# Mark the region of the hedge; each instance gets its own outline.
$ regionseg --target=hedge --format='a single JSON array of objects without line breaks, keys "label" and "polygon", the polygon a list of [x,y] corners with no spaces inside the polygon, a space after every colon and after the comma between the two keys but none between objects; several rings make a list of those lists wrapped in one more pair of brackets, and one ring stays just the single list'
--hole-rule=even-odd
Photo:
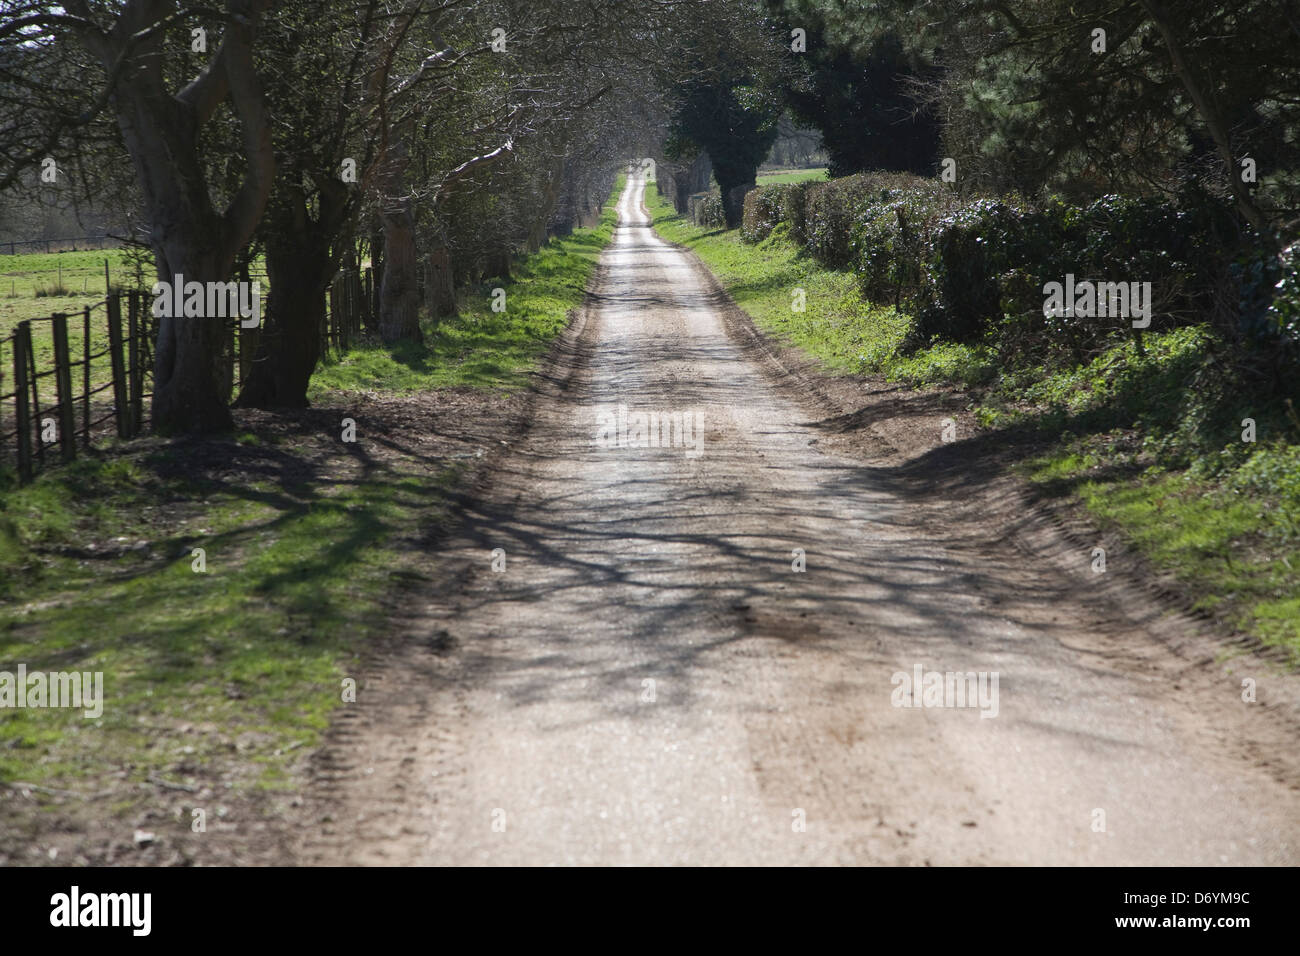
[{"label": "hedge", "polygon": [[692,220],[696,225],[708,227],[726,226],[725,210],[721,196],[715,193],[693,195],[689,201],[689,209]]},{"label": "hedge", "polygon": [[1107,195],[1083,207],[1051,198],[1032,204],[1018,197],[962,197],[940,181],[899,173],[865,173],[826,182],[762,186],[747,194],[741,239],[752,243],[764,240],[780,222],[789,223],[791,238],[825,267],[853,270],[867,299],[899,305],[915,316],[911,347],[937,340],[990,343],[1007,356],[1044,357],[1060,352],[1079,359],[1134,331],[1129,318],[1045,314],[1045,285],[1073,274],[1076,282],[1151,283],[1152,330],[1210,321],[1223,333],[1262,344],[1300,351],[1300,244],[1289,247],[1282,256],[1268,255],[1269,241],[1241,230],[1227,202],[1207,196],[1182,196],[1177,200]]}]

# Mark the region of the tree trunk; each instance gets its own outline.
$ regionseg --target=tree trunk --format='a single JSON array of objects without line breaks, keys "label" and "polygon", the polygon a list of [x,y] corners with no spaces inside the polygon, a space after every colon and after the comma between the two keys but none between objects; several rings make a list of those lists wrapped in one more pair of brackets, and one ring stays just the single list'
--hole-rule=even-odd
[{"label": "tree trunk", "polygon": [[404,174],[408,163],[408,150],[403,133],[395,137],[384,176],[381,215],[383,230],[384,262],[380,300],[379,330],[382,341],[390,345],[402,342],[423,343],[423,338],[419,323],[419,305],[418,268],[415,238],[415,223],[412,200],[405,190]]},{"label": "tree trunk", "polygon": [[266,320],[260,332],[250,374],[242,383],[236,406],[263,408],[307,408],[307,387],[321,355],[327,288],[338,270],[338,243],[343,233],[342,247],[352,250],[351,231],[347,224],[353,207],[347,187],[317,170],[310,178],[321,184],[314,204],[309,199],[302,170],[293,165],[282,173],[262,227],[271,292],[266,305]]},{"label": "tree trunk", "polygon": [[1172,15],[1156,0],[1142,0],[1142,4],[1165,43],[1175,71],[1215,142],[1219,154],[1225,165],[1238,211],[1255,228],[1262,231],[1266,225],[1266,216],[1255,202],[1241,176],[1236,157],[1233,152],[1227,123],[1213,98],[1212,90],[1203,85],[1185,54],[1175,32]]},{"label": "tree trunk", "polygon": [[711,160],[707,152],[702,150],[684,171],[680,170],[675,178],[674,206],[679,214],[686,215],[689,211],[690,205],[689,200],[692,195],[709,190],[711,178],[714,170]]},{"label": "tree trunk", "polygon": [[725,183],[720,183],[722,199],[727,228],[732,229],[740,227],[743,217],[744,196],[751,190],[755,188],[755,180],[752,176],[749,181],[729,185]]},{"label": "tree trunk", "polygon": [[426,285],[426,300],[435,319],[456,315],[456,302],[453,270],[449,250],[445,245],[435,250],[428,258],[428,281]]},{"label": "tree trunk", "polygon": [[498,246],[489,250],[487,257],[483,276],[485,280],[492,279],[509,280],[511,276],[511,254],[508,248]]},{"label": "tree trunk", "polygon": [[383,216],[385,256],[380,307],[380,334],[383,342],[390,345],[405,341],[423,343],[423,338],[419,323],[419,297],[415,240],[415,223],[408,201],[402,201],[397,208],[385,211]]},{"label": "tree trunk", "polygon": [[[163,67],[163,32],[133,40],[171,12],[162,0],[132,0],[121,7],[117,24],[109,33],[89,28],[79,30],[78,37],[111,75],[126,56],[111,102],[133,164],[152,228],[150,242],[155,254],[159,281],[167,283],[225,281],[238,253],[249,241],[268,200],[275,166],[270,129],[251,49],[257,18],[270,0],[250,0],[242,15],[227,26],[219,50],[197,79],[173,93]],[[225,320],[217,317],[160,316],[158,322],[152,409],[152,428],[161,433],[199,433],[229,429],[233,424],[221,389]],[[242,151],[247,164],[244,180],[227,209],[214,210],[199,144],[199,130],[227,99],[240,126]],[[86,3],[69,3],[70,10],[90,19]],[[127,57],[127,43],[135,43]]]},{"label": "tree trunk", "polygon": [[547,183],[538,212],[530,228],[526,248],[531,255],[539,251],[547,236],[547,225],[554,210],[564,175],[564,162],[562,157],[557,160]]},{"label": "tree trunk", "polygon": [[[155,352],[154,384],[151,413],[153,429],[159,433],[206,433],[228,430],[233,424],[220,384],[224,377],[222,353],[226,335],[225,319],[186,316],[159,316]],[[225,270],[219,271],[212,253],[197,252],[194,241],[172,240],[157,255],[159,280],[170,283],[183,275],[183,282],[224,280]]]},{"label": "tree trunk", "polygon": [[369,238],[370,254],[370,264],[372,284],[372,298],[365,316],[365,331],[378,334],[383,268],[383,238],[382,223],[376,222],[373,227]]},{"label": "tree trunk", "polygon": [[320,357],[321,347],[320,335],[325,319],[325,293],[334,272],[334,264],[327,251],[288,237],[267,245],[266,258],[271,290],[267,305],[267,317],[259,338],[251,373],[241,385],[237,406],[266,409],[308,407],[307,387]]}]

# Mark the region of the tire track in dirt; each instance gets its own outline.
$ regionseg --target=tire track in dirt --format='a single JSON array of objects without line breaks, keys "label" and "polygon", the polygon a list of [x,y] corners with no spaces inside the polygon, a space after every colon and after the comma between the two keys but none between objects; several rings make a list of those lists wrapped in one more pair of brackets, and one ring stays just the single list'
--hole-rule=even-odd
[{"label": "tire track in dirt", "polygon": [[[297,857],[317,863],[1137,864],[1296,863],[1300,848],[1294,745],[1296,682],[1248,654],[1216,665],[1219,648],[1190,620],[1113,574],[1091,579],[1077,547],[1005,480],[985,481],[927,436],[932,420],[907,421],[885,395],[844,403],[844,383],[822,381],[757,336],[694,258],[652,234],[635,178],[620,201],[621,222],[585,308],[539,381],[532,427],[465,507],[462,528],[441,548],[445,582],[412,600],[317,761]],[[924,670],[998,673],[998,715],[986,720],[977,708],[894,707],[893,674]],[[701,414],[704,442],[688,447],[600,447],[598,409]],[[1240,701],[1239,674],[1258,676],[1261,705]],[[807,571],[792,571],[793,549],[804,549]],[[504,549],[505,571],[490,568],[494,548]],[[836,417],[861,413],[864,421],[841,429]]]}]

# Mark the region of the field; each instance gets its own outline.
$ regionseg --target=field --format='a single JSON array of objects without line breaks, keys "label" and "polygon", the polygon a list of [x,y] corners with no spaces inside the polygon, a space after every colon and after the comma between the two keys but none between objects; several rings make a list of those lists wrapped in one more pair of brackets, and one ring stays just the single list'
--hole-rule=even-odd
[{"label": "field", "polygon": [[105,262],[108,266],[109,280],[117,287],[132,287],[136,286],[136,276],[125,249],[77,252],[0,255],[0,337],[7,335],[18,322],[25,319],[47,316],[57,312],[71,314],[102,300],[105,295]]},{"label": "field", "polygon": [[756,181],[758,185],[766,185],[795,183],[809,181],[824,181],[826,177],[826,169],[821,167],[812,169],[759,171]]}]

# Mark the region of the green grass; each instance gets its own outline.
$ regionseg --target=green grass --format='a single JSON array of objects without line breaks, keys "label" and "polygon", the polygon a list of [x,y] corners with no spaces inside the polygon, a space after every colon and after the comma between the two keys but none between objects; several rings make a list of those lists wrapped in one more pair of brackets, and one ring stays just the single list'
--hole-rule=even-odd
[{"label": "green grass", "polygon": [[499,313],[491,310],[493,285],[475,287],[461,298],[457,316],[436,322],[424,320],[425,344],[392,350],[375,343],[363,344],[324,364],[312,380],[311,395],[319,395],[327,390],[348,391],[376,390],[399,392],[454,386],[513,389],[520,386],[566,323],[569,310],[579,305],[601,252],[611,239],[617,216],[612,201],[606,208],[597,228],[575,230],[569,237],[554,238],[537,253],[518,264],[511,280],[499,286],[505,290],[505,310]]},{"label": "green grass", "polygon": [[[125,249],[0,256],[0,339],[6,338],[20,321],[45,319],[58,312],[67,315],[69,349],[74,362],[84,355],[86,338],[85,309],[90,309],[89,343],[91,355],[105,350],[108,344],[104,264],[109,263],[109,280],[115,288],[150,287],[154,277],[152,267],[137,275]],[[30,326],[37,373],[54,368],[52,323],[34,320]],[[111,359],[106,355],[91,360],[91,389],[111,381]],[[38,399],[43,407],[54,405],[58,399],[53,375],[37,381]],[[12,352],[7,348],[0,350],[3,378],[12,385]],[[81,368],[73,368],[74,393],[80,393],[83,384]],[[263,275],[261,279],[264,303],[269,288]],[[101,404],[110,398],[102,393],[96,398]],[[263,266],[260,258],[254,265],[255,270]]]},{"label": "green grass", "polygon": [[[403,564],[392,543],[430,517],[455,471],[383,473],[354,481],[283,488],[265,482],[246,487],[162,478],[167,451],[141,460],[82,461],[5,495],[0,557],[7,603],[0,612],[0,659],[5,669],[103,672],[106,702],[100,720],[66,709],[13,709],[0,716],[0,780],[75,787],[78,780],[121,769],[132,782],[157,774],[172,777],[235,748],[265,762],[253,783],[265,786],[281,772],[280,754],[315,740],[340,698],[340,682],[358,658],[359,637],[373,631],[392,572]],[[149,519],[160,502],[192,503],[189,517],[159,525]],[[195,572],[193,549],[204,549],[206,572]],[[148,542],[146,550],[120,550],[139,541]]]},{"label": "green grass", "polygon": [[[943,343],[906,357],[897,352],[911,326],[911,318],[891,306],[864,301],[852,273],[823,269],[787,239],[787,226],[780,223],[769,238],[755,246],[740,242],[739,230],[703,229],[677,214],[670,203],[654,190],[647,190],[646,201],[657,233],[696,252],[761,329],[817,358],[828,371],[839,374],[868,372],[884,375],[887,379],[921,386],[955,381],[973,385],[988,379],[993,364],[985,349]],[[797,289],[803,289],[805,312],[793,309]]]},{"label": "green grass", "polygon": [[[83,311],[105,298],[104,262],[108,260],[110,281],[123,286],[135,286],[123,250],[94,251],[14,255],[0,255],[0,339],[6,338],[21,320],[46,318],[56,313],[67,314],[69,348],[74,361],[82,358],[86,336]],[[33,351],[38,372],[54,367],[54,349],[51,323],[38,321],[31,325]],[[91,310],[89,337],[92,355],[107,347],[107,327],[104,307]],[[111,365],[106,356],[91,362],[91,388],[111,380]],[[42,407],[56,403],[56,384],[52,375],[36,382]],[[12,386],[12,352],[6,348],[0,350],[0,379]],[[82,383],[80,368],[74,370],[74,391],[80,391]]]},{"label": "green grass", "polygon": [[[57,312],[74,313],[105,298],[105,260],[109,265],[110,282],[123,287],[134,287],[136,280],[126,256],[126,249],[10,255],[0,255],[0,337],[7,335],[18,321],[50,315]],[[65,294],[55,294],[61,281]]]},{"label": "green grass", "polygon": [[[443,521],[464,464],[448,460],[433,468],[416,456],[370,461],[346,455],[314,478],[241,482],[201,477],[176,466],[189,454],[183,446],[147,439],[41,474],[29,486],[0,489],[0,670],[103,672],[106,698],[103,717],[87,720],[80,711],[48,708],[0,710],[0,781],[93,791],[117,780],[133,785],[156,775],[172,781],[238,759],[247,770],[234,787],[283,787],[299,747],[314,745],[341,701],[342,679],[356,674],[366,644],[387,630],[388,611],[401,578],[422,575],[422,552],[411,541]],[[600,250],[612,235],[612,206],[598,227],[549,244],[520,266],[507,288],[507,310],[498,314],[485,307],[487,289],[468,297],[459,319],[442,323],[425,352],[390,355],[380,347],[356,350],[319,374],[312,392],[321,401],[361,387],[396,392],[452,386],[498,389],[516,387],[578,306]],[[272,476],[297,454],[290,440],[238,433],[203,447],[204,454],[252,463]],[[137,808],[145,788],[117,801],[121,814]],[[194,548],[205,550],[206,572],[194,571]]]},{"label": "green grass", "polygon": [[[737,231],[692,226],[652,189],[646,199],[659,234],[696,252],[761,329],[813,356],[831,373],[872,373],[913,385],[955,386],[971,390],[980,424],[992,430],[1027,429],[1037,442],[1026,446],[1008,437],[1009,456],[1026,447],[1039,449],[1016,468],[1045,492],[1079,501],[1098,523],[1128,539],[1156,570],[1173,575],[1197,606],[1217,614],[1227,624],[1281,650],[1300,666],[1300,422],[1275,400],[1258,399],[1257,390],[1236,379],[1222,345],[1202,326],[1146,335],[1144,355],[1128,340],[1080,366],[1053,369],[1000,367],[990,348],[941,342],[908,355],[899,354],[912,319],[891,307],[863,300],[853,274],[824,269],[798,251],[783,224],[758,245],[742,244]],[[1241,441],[1242,419],[1257,420],[1257,442]],[[806,291],[807,312],[792,311],[794,289]]]},{"label": "green grass", "polygon": [[827,181],[827,170],[823,167],[809,169],[767,172],[760,172],[756,179],[758,186],[787,183],[795,183],[807,181]]},{"label": "green grass", "polygon": [[[1192,480],[1183,474],[1153,469],[1136,478],[1106,477],[1106,457],[1071,451],[1069,443],[1034,461],[1028,472],[1035,481],[1055,485],[1076,494],[1103,525],[1121,530],[1156,567],[1170,571],[1195,598],[1194,607],[1221,613],[1243,630],[1252,632],[1265,644],[1284,648],[1295,662],[1300,662],[1300,541],[1269,539],[1275,516],[1261,500],[1240,496],[1216,484]],[[1294,521],[1296,502],[1289,503]]]},{"label": "green grass", "polygon": [[[1026,476],[1049,493],[1076,496],[1103,525],[1119,530],[1153,565],[1174,575],[1199,608],[1218,613],[1232,625],[1282,649],[1300,665],[1300,446],[1300,426],[1280,407],[1270,407],[1235,379],[1230,365],[1221,361],[1222,346],[1205,327],[1188,327],[1146,337],[1144,355],[1130,342],[1112,347],[1083,366],[1038,373],[1032,380],[1008,375],[986,394],[977,414],[994,426],[1027,424],[1052,434],[1051,448],[1020,466]],[[1243,441],[1241,422],[1248,418],[1256,420],[1256,442]]]}]

